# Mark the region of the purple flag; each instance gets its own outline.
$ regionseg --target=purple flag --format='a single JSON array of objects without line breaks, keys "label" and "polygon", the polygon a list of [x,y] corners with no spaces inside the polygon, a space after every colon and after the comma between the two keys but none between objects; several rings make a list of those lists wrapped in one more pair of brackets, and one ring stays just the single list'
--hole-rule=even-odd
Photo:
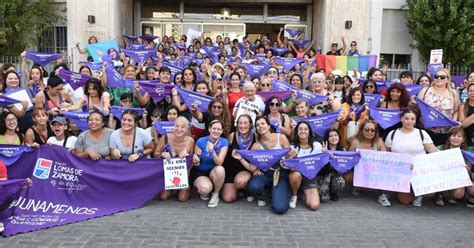
[{"label": "purple flag", "polygon": [[62,57],[63,56],[62,54],[52,53],[41,53],[37,52],[27,51],[26,53],[26,57],[34,62],[39,64],[44,67],[47,64],[52,61],[56,60]]},{"label": "purple flag", "polygon": [[267,64],[243,64],[247,70],[248,74],[253,78],[262,76],[264,74],[270,69],[271,65]]},{"label": "purple flag", "polygon": [[[35,151],[22,157],[19,161],[9,168],[9,172],[17,178],[22,175],[32,176],[33,186],[21,192],[18,198],[2,214],[2,220],[5,225],[3,236],[9,236],[86,220],[109,215],[119,212],[140,208],[156,196],[164,187],[163,161],[155,159],[141,159],[133,163],[133,167],[127,160],[106,160],[92,161],[87,158],[79,158],[61,146],[48,146],[44,145]],[[186,161],[191,162],[189,156]]]},{"label": "purple flag", "polygon": [[268,100],[270,97],[275,96],[276,96],[282,100],[286,100],[287,98],[291,97],[292,90],[287,90],[285,91],[269,91],[265,92],[261,91],[257,92],[256,94],[262,97],[264,101]]},{"label": "purple flag", "polygon": [[415,96],[421,91],[422,87],[421,85],[413,85],[409,84],[411,85],[405,85],[405,87],[408,92],[410,96]]},{"label": "purple flag", "polygon": [[138,39],[138,37],[136,36],[123,35],[121,36],[127,40],[127,42],[131,42],[133,43],[137,41]]},{"label": "purple flag", "polygon": [[89,130],[88,129],[88,117],[90,113],[88,112],[62,112],[62,114],[75,124],[83,131]]},{"label": "purple flag", "polygon": [[145,40],[149,42],[153,42],[154,40],[158,38],[158,36],[150,35],[143,35],[138,37],[141,38],[139,39]]},{"label": "purple flag", "polygon": [[176,87],[176,85],[171,84],[151,83],[139,82],[140,86],[150,95],[155,102],[158,102],[165,98],[166,96],[170,96],[171,94],[172,89]]},{"label": "purple flag", "polygon": [[312,132],[320,137],[324,137],[324,135],[325,131],[331,127],[331,126],[336,120],[338,116],[340,111],[337,111],[321,115],[304,118],[294,118],[294,120],[298,123],[302,121],[304,121],[308,122],[311,126]]},{"label": "purple flag", "polygon": [[444,68],[444,65],[442,64],[430,64],[429,63],[428,70],[431,75],[432,80],[434,76],[439,70]]},{"label": "purple flag", "polygon": [[[147,49],[145,48],[149,45],[147,44],[138,44],[130,43],[128,44],[130,48],[130,49],[135,50],[140,50]],[[123,49],[122,50],[123,52]]]},{"label": "purple flag", "polygon": [[462,153],[465,160],[469,161],[469,163],[474,164],[474,153],[471,152],[466,150],[461,150]]},{"label": "purple flag", "polygon": [[358,163],[360,159],[360,155],[358,152],[336,151],[330,151],[331,155],[329,159],[329,161],[331,165],[339,174],[343,174],[352,169]]},{"label": "purple flag", "polygon": [[0,161],[1,161],[7,166],[9,166],[16,162],[22,155],[24,153],[33,151],[33,149],[29,147],[20,145],[21,146],[13,145],[0,145]]},{"label": "purple flag", "polygon": [[94,71],[98,71],[102,69],[102,65],[104,65],[100,62],[96,62],[80,61],[82,62],[78,62],[81,64],[89,67],[90,69]]},{"label": "purple flag", "polygon": [[238,153],[246,160],[253,165],[257,166],[260,170],[265,172],[266,171],[271,167],[274,165],[284,156],[291,150],[289,149],[274,149],[270,150],[237,150]]},{"label": "purple flag", "polygon": [[374,108],[378,107],[379,103],[380,103],[381,95],[379,94],[374,94],[364,93],[365,102],[368,106],[370,108]]},{"label": "purple flag", "polygon": [[386,129],[390,127],[395,125],[400,122],[400,115],[401,111],[400,110],[392,109],[374,108],[370,108],[369,113],[372,118],[377,121],[380,126],[384,129]]},{"label": "purple flag", "polygon": [[27,179],[15,179],[11,180],[4,180],[0,181],[0,204],[4,203],[7,199],[15,195],[21,190],[22,186],[26,185],[28,183]]},{"label": "purple flag", "polygon": [[119,72],[114,69],[111,65],[107,64],[105,67],[106,70],[107,82],[109,88],[123,87],[127,87],[133,90],[133,80],[126,80]]},{"label": "purple flag", "polygon": [[132,50],[122,49],[122,52],[128,57],[129,57],[135,61],[135,62],[140,64],[144,62],[154,54],[156,54],[156,50],[154,49],[135,50]]},{"label": "purple flag", "polygon": [[213,98],[209,96],[200,94],[196,92],[186,90],[181,88],[177,88],[178,92],[180,95],[181,100],[185,102],[186,106],[190,109],[192,104],[197,104],[198,106],[198,111],[200,112],[204,112],[208,110],[208,106],[210,102]]},{"label": "purple flag", "polygon": [[124,107],[115,106],[111,106],[110,111],[111,114],[119,120],[122,120],[122,115],[124,111],[129,110],[133,110],[137,111],[137,118],[138,116],[141,120],[141,116],[142,116],[144,111],[142,108]]},{"label": "purple flag", "polygon": [[282,160],[284,165],[294,169],[301,173],[304,177],[310,180],[314,179],[321,169],[328,163],[329,159],[329,153],[319,153],[321,154],[316,154],[297,158],[289,159]]},{"label": "purple flag", "polygon": [[159,121],[154,123],[154,127],[161,135],[165,135],[173,132],[173,130],[175,122],[173,121]]},{"label": "purple flag", "polygon": [[21,103],[21,101],[11,98],[5,95],[0,95],[0,107],[4,107],[7,106],[14,104]]},{"label": "purple flag", "polygon": [[92,78],[91,76],[83,74],[73,72],[65,69],[61,69],[59,72],[58,76],[62,78],[65,81],[63,82],[69,83],[70,86],[75,90],[85,85],[88,80]]},{"label": "purple flag", "polygon": [[304,59],[294,58],[289,58],[275,57],[274,60],[276,62],[283,66],[287,71],[290,71],[293,67],[294,69],[295,65],[301,63],[305,61]]},{"label": "purple flag", "polygon": [[288,38],[292,39],[298,36],[304,32],[302,31],[297,29],[285,28],[284,30],[291,36]]},{"label": "purple flag", "polygon": [[415,99],[418,105],[420,110],[423,123],[425,128],[440,127],[445,127],[458,126],[458,122],[455,121],[448,117],[443,113],[439,111],[432,107],[422,100],[417,97]]},{"label": "purple flag", "polygon": [[307,44],[311,43],[311,40],[293,40],[292,43],[297,47],[305,47]]},{"label": "purple flag", "polygon": [[271,47],[270,49],[275,53],[280,56],[282,56],[290,50],[287,48],[279,48]]},{"label": "purple flag", "polygon": [[272,83],[273,91],[284,91],[289,90],[296,91],[297,95],[296,99],[305,99],[308,101],[308,105],[311,106],[316,105],[327,100],[329,96],[323,96],[314,94],[308,91],[299,89],[283,81],[277,80],[272,80]]}]

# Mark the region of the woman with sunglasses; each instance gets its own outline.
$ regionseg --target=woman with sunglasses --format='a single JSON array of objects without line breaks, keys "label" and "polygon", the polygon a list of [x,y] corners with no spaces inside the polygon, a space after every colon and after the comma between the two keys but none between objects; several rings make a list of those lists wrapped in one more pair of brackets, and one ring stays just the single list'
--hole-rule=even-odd
[{"label": "woman with sunglasses", "polygon": [[272,91],[272,79],[269,77],[263,77],[260,81],[260,87],[258,89],[259,92],[267,92]]},{"label": "woman with sunglasses", "polygon": [[[448,117],[456,121],[458,120],[458,113],[460,102],[458,94],[455,90],[451,88],[450,83],[450,73],[448,69],[441,69],[434,75],[434,79],[430,87],[422,89],[419,93],[418,97],[427,103],[427,104],[446,115]],[[429,128],[428,131],[430,135],[433,139],[433,141],[436,146],[445,144],[447,140],[447,134],[449,133],[450,127],[436,127],[432,128]]]},{"label": "woman with sunglasses", "polygon": [[276,133],[280,133],[284,134],[289,139],[291,135],[291,121],[290,117],[286,114],[282,112],[282,107],[283,103],[280,98],[276,96],[272,96],[266,101],[266,105],[264,113],[264,116],[266,116],[270,122]]},{"label": "woman with sunglasses", "polygon": [[209,135],[201,138],[197,141],[194,150],[193,165],[190,178],[191,183],[197,190],[202,200],[209,200],[208,207],[213,208],[218,206],[219,200],[219,193],[225,181],[225,170],[223,165],[228,149],[229,144],[227,139],[222,137],[223,131],[223,124],[218,120],[213,120],[209,125]]},{"label": "woman with sunglasses", "polygon": [[[416,128],[416,123],[419,116],[419,113],[417,109],[413,107],[408,107],[402,112],[400,116],[402,124],[402,128],[391,131],[387,136],[385,143],[388,151],[407,154],[414,156],[423,155],[427,153],[432,153],[438,151],[431,138],[426,131]],[[421,207],[423,198],[423,196],[414,197],[413,193],[402,193],[398,192],[397,195],[399,201],[403,204],[407,205],[411,203],[414,206]]]},{"label": "woman with sunglasses", "polygon": [[[208,110],[204,112],[199,112],[197,105],[191,105],[191,112],[193,116],[199,123],[203,123],[205,130],[209,130],[210,123],[214,120],[219,120],[223,126],[223,134],[226,138],[232,131],[233,127],[233,122],[232,117],[228,111],[227,103],[223,99],[219,98],[215,98],[211,100],[208,106]],[[200,136],[195,138],[199,138],[203,136],[208,135],[207,131]]]},{"label": "woman with sunglasses", "polygon": [[[190,124],[186,118],[182,117],[178,117],[175,121],[173,128],[173,132],[165,135],[158,139],[156,147],[154,151],[154,157],[160,159],[160,158],[168,160],[168,161],[173,158],[184,158],[189,155],[193,153],[194,145],[194,141],[190,135],[188,131]],[[178,200],[181,202],[187,201],[190,196],[190,188],[186,189],[182,189],[178,191]],[[174,191],[168,190],[162,190],[159,194],[160,200],[164,201],[169,199]]]},{"label": "woman with sunglasses", "polygon": [[372,94],[378,94],[378,91],[377,86],[374,80],[370,79],[366,81],[363,86],[363,93]]},{"label": "woman with sunglasses", "polygon": [[[355,151],[358,149],[363,149],[377,151],[387,151],[387,149],[382,138],[379,135],[379,130],[378,123],[374,120],[370,120],[366,119],[359,126],[357,133],[351,141],[349,151]],[[387,207],[391,206],[391,202],[389,201],[388,196],[384,191],[381,191],[381,195],[378,197],[378,201],[382,206]],[[348,184],[352,184],[353,180],[354,171],[352,170],[345,174],[345,179]],[[352,191],[354,195],[359,195],[359,188],[354,187]]]},{"label": "woman with sunglasses", "polygon": [[267,71],[266,76],[268,76],[271,80],[276,79],[274,80],[279,80],[280,75],[278,69],[274,67],[272,67]]},{"label": "woman with sunglasses", "polygon": [[[230,145],[225,159],[223,164],[225,171],[225,179],[222,194],[223,201],[229,203],[235,201],[238,195],[238,191],[246,189],[248,181],[249,181],[252,175],[258,168],[254,165],[247,162],[236,150],[249,150],[255,142],[255,135],[252,130],[253,128],[252,118],[248,115],[245,114],[238,117],[236,131],[230,134],[228,138]],[[249,196],[246,200],[253,201],[253,197]]]}]

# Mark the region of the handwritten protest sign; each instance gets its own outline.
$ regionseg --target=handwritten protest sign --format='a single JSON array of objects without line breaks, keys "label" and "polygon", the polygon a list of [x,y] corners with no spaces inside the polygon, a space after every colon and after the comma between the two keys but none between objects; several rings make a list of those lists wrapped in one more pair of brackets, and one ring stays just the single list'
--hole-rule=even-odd
[{"label": "handwritten protest sign", "polygon": [[412,157],[409,155],[390,152],[385,152],[366,150],[359,150],[361,158],[358,165],[355,166],[354,181],[354,186],[367,188],[387,190],[389,191],[410,193],[410,185]]},{"label": "handwritten protest sign", "polygon": [[253,123],[255,123],[258,111],[258,105],[250,101],[245,100],[241,100],[237,109],[235,120],[235,125],[237,125],[237,120],[238,120],[240,116],[245,114],[250,116],[252,120]]},{"label": "handwritten protest sign", "polygon": [[169,161],[163,159],[164,171],[165,189],[168,190],[180,189],[184,189],[189,187],[188,182],[188,174],[187,167],[186,158],[174,158]]},{"label": "handwritten protest sign", "polygon": [[418,156],[413,158],[413,175],[411,182],[414,192],[416,196],[423,195],[436,192],[440,192],[453,189],[460,188],[473,185],[469,177],[468,172],[465,166],[465,162],[460,149],[456,148],[430,154]]}]

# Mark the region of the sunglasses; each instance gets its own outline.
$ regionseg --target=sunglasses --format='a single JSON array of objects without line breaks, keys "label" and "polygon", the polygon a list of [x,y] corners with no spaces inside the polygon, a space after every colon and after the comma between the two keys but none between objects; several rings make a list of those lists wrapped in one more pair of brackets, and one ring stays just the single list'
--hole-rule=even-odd
[{"label": "sunglasses", "polygon": [[435,79],[439,79],[443,80],[448,78],[448,76],[446,75],[435,75],[434,77]]},{"label": "sunglasses", "polygon": [[215,105],[213,105],[212,108],[215,109],[223,109],[223,106]]},{"label": "sunglasses", "polygon": [[364,131],[371,133],[373,133],[377,130],[374,129],[364,128]]},{"label": "sunglasses", "polygon": [[270,84],[261,84],[262,87],[270,87],[272,85]]},{"label": "sunglasses", "polygon": [[281,105],[281,103],[277,102],[278,103],[274,102],[270,102],[269,106],[270,105],[272,107],[280,107]]},{"label": "sunglasses", "polygon": [[368,86],[364,86],[364,88],[376,88],[372,85],[366,85]]},{"label": "sunglasses", "polygon": [[275,74],[278,72],[275,70],[270,70],[269,69],[268,74]]},{"label": "sunglasses", "polygon": [[351,44],[351,48],[353,46],[356,46],[356,44]]}]

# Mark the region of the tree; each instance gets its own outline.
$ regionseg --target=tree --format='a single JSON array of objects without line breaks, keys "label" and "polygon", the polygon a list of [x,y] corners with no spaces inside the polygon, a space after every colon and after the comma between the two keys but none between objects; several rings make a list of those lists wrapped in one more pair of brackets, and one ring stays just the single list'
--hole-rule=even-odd
[{"label": "tree", "polygon": [[38,0],[34,1],[30,0],[0,0],[0,55],[19,55],[27,46],[34,45],[44,32],[51,30],[56,22],[62,18],[54,7],[54,4],[52,0]]},{"label": "tree", "polygon": [[409,9],[406,17],[408,30],[415,42],[412,46],[418,49],[424,61],[429,61],[430,49],[443,49],[443,62],[445,65],[449,63],[456,66],[466,66],[470,67],[474,65],[474,0],[406,0]]}]

